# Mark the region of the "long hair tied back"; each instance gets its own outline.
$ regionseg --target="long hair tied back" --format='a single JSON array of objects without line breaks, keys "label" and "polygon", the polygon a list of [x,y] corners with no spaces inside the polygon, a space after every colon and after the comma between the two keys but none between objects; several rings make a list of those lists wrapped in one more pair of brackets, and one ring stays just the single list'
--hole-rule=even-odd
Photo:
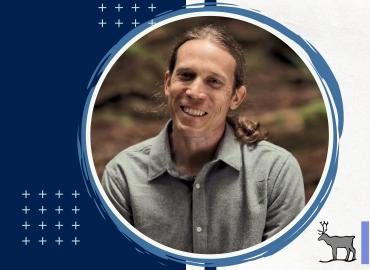
[{"label": "long hair tied back", "polygon": [[248,144],[254,144],[262,140],[263,140],[267,139],[268,135],[267,131],[261,128],[259,122],[256,122],[248,119],[244,116],[239,115],[234,118],[233,118],[229,116],[227,118],[227,122],[233,127],[235,136],[241,143]]}]

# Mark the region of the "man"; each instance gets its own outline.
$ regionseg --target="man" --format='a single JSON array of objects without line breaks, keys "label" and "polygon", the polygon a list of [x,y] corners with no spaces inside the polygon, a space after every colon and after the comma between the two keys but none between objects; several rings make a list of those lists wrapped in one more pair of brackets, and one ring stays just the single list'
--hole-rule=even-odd
[{"label": "man", "polygon": [[112,203],[127,221],[144,234],[162,244],[179,250],[204,254],[237,251],[257,244],[275,234],[283,228],[300,212],[304,205],[304,194],[302,174],[298,164],[294,157],[287,151],[263,140],[265,135],[256,124],[243,118],[233,121],[227,115],[238,108],[246,97],[244,56],[238,44],[225,32],[214,26],[205,26],[186,33],[173,50],[165,77],[164,90],[171,119],[159,135],[122,151],[106,167],[102,184]]}]

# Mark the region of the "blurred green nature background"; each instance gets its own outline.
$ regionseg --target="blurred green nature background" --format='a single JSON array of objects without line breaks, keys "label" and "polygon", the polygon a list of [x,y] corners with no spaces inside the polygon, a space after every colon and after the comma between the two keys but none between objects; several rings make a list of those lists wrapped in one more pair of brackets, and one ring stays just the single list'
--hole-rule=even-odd
[{"label": "blurred green nature background", "polygon": [[306,202],[311,197],[321,177],[326,159],[328,144],[328,124],[325,106],[319,89],[313,77],[301,59],[282,41],[267,31],[248,23],[233,19],[218,17],[197,17],[171,23],[154,31],[142,38],[127,50],[114,65],[106,77],[98,94],[93,113],[91,127],[91,147],[97,174],[101,178],[106,163],[125,148],[156,135],[163,127],[169,117],[168,113],[158,113],[159,100],[153,97],[159,92],[163,91],[163,80],[171,50],[179,35],[196,26],[210,23],[225,26],[228,32],[236,38],[245,50],[247,65],[247,100],[239,112],[260,123],[269,133],[268,140],[292,152],[301,165],[305,182]]}]

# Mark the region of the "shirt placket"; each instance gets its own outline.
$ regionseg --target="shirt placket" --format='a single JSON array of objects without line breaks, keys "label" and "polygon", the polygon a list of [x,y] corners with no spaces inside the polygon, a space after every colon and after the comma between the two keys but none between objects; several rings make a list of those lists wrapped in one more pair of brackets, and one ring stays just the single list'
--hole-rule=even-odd
[{"label": "shirt placket", "polygon": [[206,208],[206,200],[205,177],[209,169],[209,164],[205,166],[194,180],[192,201],[193,227],[193,253],[207,253],[207,242],[208,232],[207,228],[208,220]]}]

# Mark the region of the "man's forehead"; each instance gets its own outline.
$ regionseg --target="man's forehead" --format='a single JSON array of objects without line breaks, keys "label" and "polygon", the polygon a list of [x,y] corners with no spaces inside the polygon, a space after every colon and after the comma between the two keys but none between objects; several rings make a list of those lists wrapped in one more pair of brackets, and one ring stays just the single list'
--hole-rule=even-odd
[{"label": "man's forehead", "polygon": [[232,76],[234,72],[236,66],[236,62],[233,56],[225,49],[219,45],[209,40],[191,40],[186,42],[181,46],[179,48],[177,54],[176,69],[184,69],[189,68],[191,70],[192,64],[200,64],[204,67],[206,67],[209,69],[210,73],[219,74],[225,73],[225,75]]}]

